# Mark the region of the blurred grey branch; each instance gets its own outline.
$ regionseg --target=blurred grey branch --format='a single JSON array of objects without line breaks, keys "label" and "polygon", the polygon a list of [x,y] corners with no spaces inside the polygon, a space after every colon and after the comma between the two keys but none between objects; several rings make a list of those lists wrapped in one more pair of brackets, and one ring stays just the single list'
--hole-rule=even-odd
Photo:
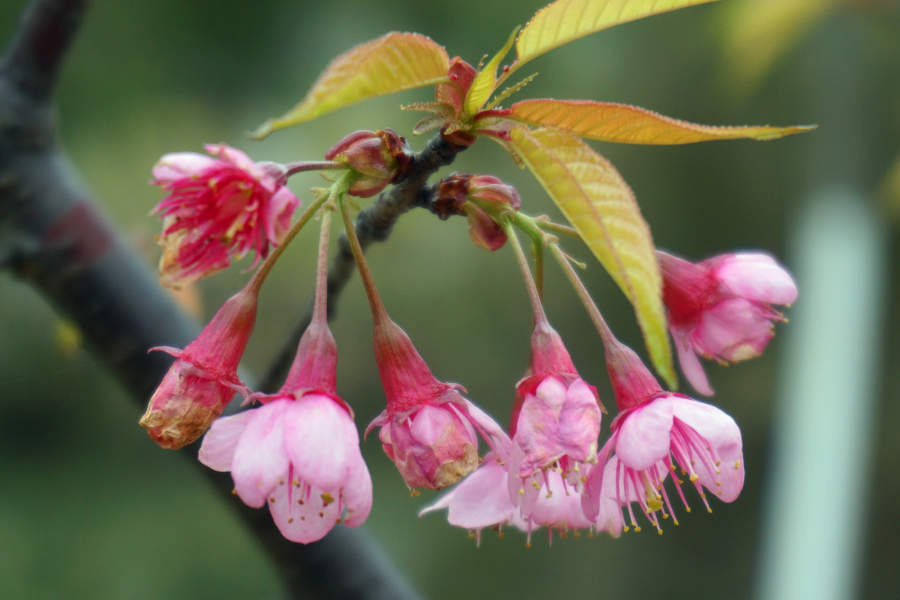
[{"label": "blurred grey branch", "polygon": [[[53,94],[62,62],[90,2],[86,0],[33,0],[28,6],[19,29],[0,65],[0,265],[39,290],[58,310],[80,328],[92,352],[106,362],[141,408],[171,365],[172,358],[163,353],[146,354],[148,348],[165,345],[183,347],[199,333],[198,325],[182,312],[157,281],[154,273],[117,234],[95,203],[58,144]],[[364,531],[337,528],[322,541],[304,546],[287,541],[278,531],[267,511],[248,508],[233,495],[231,476],[200,467],[191,451],[182,454],[196,464],[237,512],[275,562],[292,598],[311,592],[323,598],[371,600],[411,600],[418,597]],[[384,206],[383,221],[392,223],[403,210]],[[388,232],[374,220],[374,231]],[[334,268],[349,270],[339,259]]]}]

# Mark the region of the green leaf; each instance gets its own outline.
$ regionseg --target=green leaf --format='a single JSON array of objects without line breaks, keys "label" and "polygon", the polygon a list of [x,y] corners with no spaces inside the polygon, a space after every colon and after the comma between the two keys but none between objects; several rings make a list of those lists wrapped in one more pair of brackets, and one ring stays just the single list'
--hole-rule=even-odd
[{"label": "green leaf", "polygon": [[522,101],[512,105],[507,118],[534,126],[549,126],[566,130],[579,136],[602,141],[637,144],[672,145],[724,139],[742,139],[770,140],[811,130],[816,126],[773,127],[767,126],[707,126],[674,119],[643,108],[621,104],[581,100],[536,99]]},{"label": "green leaf", "polygon": [[578,138],[564,131],[553,129],[529,130],[517,127],[511,133],[511,144],[596,257],[620,287],[633,306],[652,362],[671,389],[677,389],[677,379],[673,366],[662,295],[662,280],[649,227],[643,218],[632,191],[613,165]]},{"label": "green leaf", "polygon": [[539,11],[523,29],[516,43],[517,54],[518,58],[507,75],[513,72],[527,62],[548,51],[592,33],[623,23],[660,13],[698,4],[708,3],[716,0],[558,0]]},{"label": "green leaf", "polygon": [[500,63],[512,47],[520,27],[516,27],[503,47],[477,74],[470,87],[465,99],[465,110],[468,115],[473,115],[480,111],[496,88],[497,82],[496,72]]},{"label": "green leaf", "polygon": [[305,98],[290,111],[278,119],[271,119],[250,135],[255,139],[264,138],[274,131],[317,118],[327,113],[366,99],[448,81],[449,58],[444,48],[425,36],[419,34],[393,32],[370,42],[359,45],[334,59],[316,81]]}]

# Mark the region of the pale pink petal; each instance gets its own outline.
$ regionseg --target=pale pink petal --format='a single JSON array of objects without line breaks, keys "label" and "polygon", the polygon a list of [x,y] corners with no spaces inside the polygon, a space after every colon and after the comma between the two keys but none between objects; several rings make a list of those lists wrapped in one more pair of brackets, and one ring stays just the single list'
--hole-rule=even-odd
[{"label": "pale pink petal", "polygon": [[232,475],[238,495],[249,506],[256,508],[262,507],[277,485],[288,477],[289,461],[284,447],[282,415],[293,400],[277,400],[254,410],[255,415],[248,423],[235,448],[232,466]]},{"label": "pale pink petal", "polygon": [[251,159],[243,152],[237,149],[224,144],[206,144],[205,148],[209,154],[217,156],[222,160],[250,174],[259,181],[265,176],[265,172]]},{"label": "pale pink petal", "polygon": [[593,462],[596,458],[597,444],[601,423],[601,412],[593,391],[588,384],[581,379],[577,379],[569,387],[566,392],[566,400],[559,417],[560,421],[559,428],[560,440],[566,453],[573,460],[584,462]]},{"label": "pale pink petal", "polygon": [[710,357],[719,357],[732,361],[739,361],[759,356],[774,333],[768,312],[761,306],[745,299],[735,298],[722,301],[703,313],[700,323],[691,336],[691,344],[696,351]]},{"label": "pale pink petal", "polygon": [[254,418],[256,409],[252,409],[230,416],[217,418],[204,436],[198,455],[198,459],[201,463],[217,471],[226,472],[231,470],[236,445],[250,420]]},{"label": "pale pink petal", "polygon": [[338,489],[346,479],[353,459],[358,452],[359,440],[357,431],[348,413],[330,397],[318,394],[306,394],[289,406],[284,413],[284,447],[295,472],[295,478],[327,491]]},{"label": "pale pink petal", "polygon": [[616,453],[623,464],[635,470],[641,471],[651,467],[669,454],[671,432],[673,420],[673,409],[668,397],[660,397],[636,409],[625,417],[619,427],[616,445]]},{"label": "pale pink petal", "polygon": [[548,471],[546,476],[549,487],[546,483],[541,489],[534,507],[530,514],[531,520],[536,524],[548,527],[563,529],[580,529],[589,527],[592,522],[584,514],[581,503],[581,496],[575,490],[564,488],[562,478],[557,471]]},{"label": "pale pink petal", "polygon": [[598,455],[597,462],[595,465],[587,467],[586,481],[584,485],[582,500],[582,507],[584,512],[589,519],[593,519],[597,517],[603,486],[606,480],[604,473],[604,469],[610,455],[615,450],[619,430],[616,430],[601,449]]},{"label": "pale pink petal", "polygon": [[[615,493],[615,482],[618,459],[614,457],[601,468],[599,464],[591,470],[602,468],[602,486],[599,498],[599,510],[594,521],[598,531],[606,531],[613,537],[619,537],[623,531],[624,521],[622,510]],[[624,499],[625,494],[618,496]]]},{"label": "pale pink petal", "polygon": [[265,223],[266,235],[271,242],[277,245],[281,243],[290,228],[292,215],[300,203],[294,194],[286,187],[281,186],[268,200],[263,217]]},{"label": "pale pink petal", "polygon": [[509,437],[499,424],[476,405],[467,399],[463,399],[468,410],[468,414],[484,435],[485,433],[491,440],[486,440],[493,450],[501,460],[506,461],[511,443],[511,441]]},{"label": "pale pink petal", "polygon": [[[565,398],[565,387],[561,386],[560,401],[557,406],[550,405],[539,397],[531,394],[526,395],[519,414],[515,440],[525,453],[525,457],[520,468],[519,475],[526,476],[554,462],[565,454],[565,450],[559,442],[560,438],[558,418],[559,411]],[[546,379],[556,381],[554,377]]]},{"label": "pale pink petal", "polygon": [[[711,405],[683,398],[673,397],[672,402],[675,418],[692,428],[707,441],[718,457],[721,463],[718,467],[719,473],[710,473],[701,460],[696,460],[693,466],[700,478],[700,483],[714,493],[719,489],[722,493],[717,497],[726,502],[731,502],[737,498],[742,488],[744,480],[744,467],[740,429],[731,417],[719,409]],[[718,487],[717,482],[723,484]]]},{"label": "pale pink petal", "polygon": [[769,255],[754,253],[735,255],[724,261],[717,270],[717,276],[732,292],[746,299],[781,305],[790,305],[797,299],[797,288],[789,273],[779,265]]},{"label": "pale pink petal", "polygon": [[680,336],[672,329],[672,338],[678,354],[680,364],[685,376],[692,386],[700,393],[709,396],[715,394],[709,383],[704,369],[699,359],[693,350],[685,346]]},{"label": "pale pink petal", "polygon": [[271,492],[268,503],[273,520],[284,537],[291,541],[306,544],[323,538],[336,524],[340,517],[341,507],[336,497],[319,489],[302,484],[298,485],[286,479],[278,483],[275,490]]},{"label": "pale pink petal", "polygon": [[222,164],[215,159],[200,154],[187,152],[165,154],[153,168],[152,173],[153,177],[160,182],[167,182],[198,174],[205,169],[217,164]]},{"label": "pale pink petal", "polygon": [[426,513],[444,508],[449,508],[448,521],[451,525],[469,529],[480,529],[508,520],[513,514],[516,508],[510,501],[507,489],[507,472],[494,456],[489,453],[477,471],[471,474],[436,502],[420,511],[420,516]]},{"label": "pale pink petal", "polygon": [[341,490],[341,498],[346,507],[344,521],[345,525],[352,528],[360,525],[365,522],[370,513],[373,501],[373,490],[371,477],[365,461],[357,449],[355,458],[351,461],[351,465],[346,482]]},{"label": "pale pink petal", "polygon": [[508,472],[507,485],[509,501],[513,504],[519,506],[523,514],[527,516],[533,508],[539,492],[539,487],[533,485],[534,481],[543,482],[540,472],[524,480],[520,475],[521,465],[525,458],[525,454],[515,438],[510,445],[509,459],[505,467]]}]

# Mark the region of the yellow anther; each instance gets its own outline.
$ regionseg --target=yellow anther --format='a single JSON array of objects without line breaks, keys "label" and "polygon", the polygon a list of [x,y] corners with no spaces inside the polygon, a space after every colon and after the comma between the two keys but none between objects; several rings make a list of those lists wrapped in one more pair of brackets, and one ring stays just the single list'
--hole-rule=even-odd
[{"label": "yellow anther", "polygon": [[626,524],[623,528],[624,533],[625,532],[628,532],[630,529]]},{"label": "yellow anther", "polygon": [[573,471],[578,472],[580,471],[578,464],[575,464],[573,467]]},{"label": "yellow anther", "polygon": [[722,484],[722,482],[721,481],[717,481],[716,484],[717,486],[721,486]]},{"label": "yellow anther", "polygon": [[520,489],[519,492],[520,495],[524,495],[525,492],[524,489]]},{"label": "yellow anther", "polygon": [[679,525],[679,522],[678,521],[673,519],[673,522],[675,526]]},{"label": "yellow anther", "polygon": [[739,469],[740,467],[741,462],[739,461],[738,460],[735,464],[735,469]]},{"label": "yellow anther", "polygon": [[708,513],[712,513],[713,512],[711,508],[708,508]]},{"label": "yellow anther", "polygon": [[295,486],[299,487],[300,484],[299,483],[297,480],[292,480],[291,484],[292,483]]},{"label": "yellow anther", "polygon": [[582,483],[586,483],[587,480],[585,476],[582,476],[580,479]]},{"label": "yellow anther", "polygon": [[664,513],[663,514],[663,518],[666,519],[668,518],[668,514]]},{"label": "yellow anther", "polygon": [[294,519],[293,518],[289,518],[288,522],[289,524],[293,522]]},{"label": "yellow anther", "polygon": [[691,508],[690,507],[686,507],[686,512],[690,513],[691,512]]},{"label": "yellow anther", "polygon": [[526,542],[526,548],[531,548],[532,546],[530,542]]},{"label": "yellow anther", "polygon": [[416,489],[412,489],[410,490],[411,494],[411,497],[416,497],[420,495],[420,492]]},{"label": "yellow anther", "polygon": [[662,535],[663,534],[663,530],[659,529],[658,531],[659,535]]},{"label": "yellow anther", "polygon": [[705,499],[706,497],[705,493],[701,493],[700,496],[701,498]]},{"label": "yellow anther", "polygon": [[699,475],[695,474],[692,474],[689,479],[693,483],[695,482],[699,479]]},{"label": "yellow anther", "polygon": [[635,526],[635,528],[634,528],[636,533],[641,531],[641,528],[639,526]]},{"label": "yellow anther", "polygon": [[238,494],[236,490],[237,489],[233,489],[231,493],[234,495],[237,495]]},{"label": "yellow anther", "polygon": [[323,506],[327,506],[331,503],[334,502],[334,498],[327,492],[326,492],[321,495],[323,502]]},{"label": "yellow anther", "polygon": [[546,493],[546,498],[551,498],[553,494],[552,489],[551,491],[548,491],[547,495]]},{"label": "yellow anther", "polygon": [[475,538],[475,534],[473,531],[469,531],[468,533],[468,537],[471,539],[473,539]]},{"label": "yellow anther", "polygon": [[716,461],[715,466],[718,467],[721,465],[721,461]]}]

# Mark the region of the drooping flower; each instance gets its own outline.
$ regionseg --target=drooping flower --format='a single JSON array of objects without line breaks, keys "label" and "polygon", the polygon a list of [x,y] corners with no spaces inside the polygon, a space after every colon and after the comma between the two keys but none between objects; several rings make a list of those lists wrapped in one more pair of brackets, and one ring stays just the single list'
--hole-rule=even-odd
[{"label": "drooping flower", "polygon": [[664,280],[663,297],[668,310],[669,324],[683,371],[694,388],[706,396],[713,393],[697,355],[723,362],[735,362],[759,356],[774,334],[773,321],[785,319],[770,305],[789,305],[797,299],[797,289],[790,275],[768,255],[755,253],[721,255],[695,264],[659,251],[658,256]]},{"label": "drooping flower", "polygon": [[338,522],[354,528],[367,519],[372,503],[372,481],[359,449],[359,437],[350,407],[335,394],[337,350],[329,328],[323,320],[312,324],[305,332],[287,380],[279,393],[271,395],[256,394],[252,397],[264,406],[216,420],[204,440],[199,455],[201,462],[217,471],[231,471],[237,495],[249,506],[259,508],[267,504],[277,526],[285,537],[293,542],[308,543],[322,539]]},{"label": "drooping flower", "polygon": [[413,154],[405,139],[389,128],[383,131],[374,131],[360,130],[347,135],[324,154],[326,159],[345,164],[363,176],[348,189],[351,195],[366,198],[376,195],[388,185],[401,182],[406,176],[413,161]]},{"label": "drooping flower", "polygon": [[223,144],[205,146],[209,156],[192,153],[176,153],[164,155],[153,169],[154,184],[162,187],[169,195],[153,210],[163,218],[163,228],[158,240],[163,249],[159,270],[163,285],[176,288],[200,279],[227,267],[233,258],[242,258],[250,249],[257,253],[254,264],[268,255],[271,246],[278,246],[289,228],[291,216],[300,203],[286,185],[286,169],[274,163],[255,163],[241,151]]},{"label": "drooping flower", "polygon": [[496,445],[495,439],[505,435],[493,420],[460,394],[461,386],[437,381],[405,333],[385,315],[376,321],[374,340],[375,355],[387,399],[387,408],[367,427],[366,434],[375,427],[381,427],[379,435],[384,451],[395,464],[409,488],[444,489],[476,469],[479,463],[477,429],[492,448]]},{"label": "drooping flower", "polygon": [[536,472],[557,469],[570,481],[570,485],[580,489],[580,468],[586,463],[596,462],[601,419],[601,410],[597,390],[580,378],[560,337],[545,319],[540,319],[535,327],[532,339],[531,375],[519,382],[510,430],[513,437],[512,461],[518,468],[510,470],[510,487],[513,501],[518,502],[519,491],[529,486],[529,480]]},{"label": "drooping flower", "polygon": [[611,424],[612,435],[599,453],[597,465],[588,473],[583,502],[584,513],[601,527],[618,528],[618,520],[611,512],[613,507],[627,506],[631,524],[639,531],[631,504],[636,503],[651,523],[661,532],[659,513],[665,518],[672,513],[673,523],[678,523],[664,482],[671,473],[678,494],[686,509],[690,511],[676,467],[697,490],[707,508],[711,513],[704,489],[713,493],[723,501],[732,502],[737,498],[743,486],[744,472],[740,430],[732,418],[717,408],[679,394],[664,392],[634,352],[609,337],[605,342],[607,349],[607,363],[620,412]]},{"label": "drooping flower", "polygon": [[221,413],[236,392],[250,393],[238,378],[237,368],[253,329],[256,316],[258,289],[252,282],[225,303],[195,340],[182,350],[167,347],[153,348],[171,354],[177,358],[150,400],[147,410],[140,423],[162,448],[178,449],[198,439]]},{"label": "drooping flower", "polygon": [[551,540],[554,527],[564,536],[568,530],[594,529],[606,530],[607,526],[599,527],[586,516],[582,507],[581,493],[568,483],[559,471],[551,470],[538,472],[529,486],[529,495],[522,492],[524,501],[513,503],[509,493],[510,469],[515,468],[510,460],[501,458],[504,452],[508,454],[513,444],[508,437],[498,438],[496,446],[501,452],[487,454],[478,469],[464,479],[435,502],[421,510],[419,515],[448,508],[448,521],[451,525],[473,531],[480,543],[481,530],[487,528],[501,529],[505,526],[513,526],[528,534],[527,542],[530,546],[531,533],[543,526],[547,528]]}]

